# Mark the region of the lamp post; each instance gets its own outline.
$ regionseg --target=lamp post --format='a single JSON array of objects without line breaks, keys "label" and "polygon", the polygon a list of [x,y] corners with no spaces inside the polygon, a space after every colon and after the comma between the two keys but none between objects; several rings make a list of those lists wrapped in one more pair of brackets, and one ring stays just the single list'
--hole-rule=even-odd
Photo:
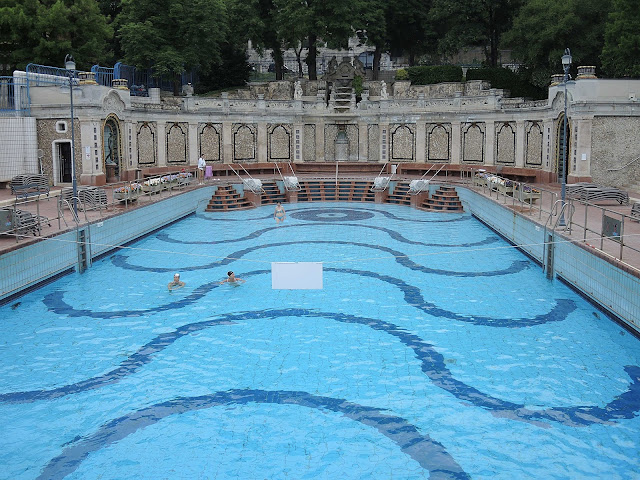
[{"label": "lamp post", "polygon": [[77,187],[75,167],[75,139],[74,116],[73,93],[73,81],[76,65],[73,58],[69,53],[65,57],[65,66],[69,80],[70,100],[71,133],[71,158],[72,180],[72,193],[73,197],[72,199],[74,215],[76,219],[78,218],[77,205]]},{"label": "lamp post", "polygon": [[565,226],[564,209],[566,197],[566,184],[567,162],[567,147],[568,143],[567,134],[567,86],[569,75],[569,71],[572,61],[571,53],[569,48],[566,48],[563,56],[562,57],[562,63],[564,71],[564,106],[563,129],[563,145],[562,160],[561,183],[561,216],[559,220],[559,226]]}]

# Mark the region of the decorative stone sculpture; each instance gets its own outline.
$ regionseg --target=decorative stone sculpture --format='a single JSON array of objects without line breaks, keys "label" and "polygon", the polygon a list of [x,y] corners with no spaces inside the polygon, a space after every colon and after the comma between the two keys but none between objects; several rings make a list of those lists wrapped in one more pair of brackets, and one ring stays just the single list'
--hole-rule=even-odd
[{"label": "decorative stone sculpture", "polygon": [[295,82],[294,87],[294,99],[297,100],[301,100],[303,95],[303,91],[302,88],[301,83],[299,80]]},{"label": "decorative stone sculpture", "polygon": [[385,80],[381,81],[381,89],[380,98],[383,100],[387,100],[388,98],[388,94],[386,84]]},{"label": "decorative stone sculpture", "polygon": [[327,76],[331,76],[335,74],[337,70],[338,66],[338,64],[335,54],[329,61],[326,73]]}]

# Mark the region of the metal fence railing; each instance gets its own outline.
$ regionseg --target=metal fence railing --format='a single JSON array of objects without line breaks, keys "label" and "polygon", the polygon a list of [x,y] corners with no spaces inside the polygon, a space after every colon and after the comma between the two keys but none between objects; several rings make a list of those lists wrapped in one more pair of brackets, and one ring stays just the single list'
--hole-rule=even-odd
[{"label": "metal fence railing", "polygon": [[0,117],[11,116],[28,116],[30,113],[30,104],[26,86],[26,80],[15,77],[2,76],[0,79]]},{"label": "metal fence railing", "polygon": [[605,252],[610,251],[616,252],[615,257],[620,260],[624,260],[631,252],[640,253],[639,243],[640,233],[639,219],[629,214],[577,199],[568,198],[567,202],[576,213],[568,218],[567,229],[569,234],[582,232],[582,241],[592,247]]},{"label": "metal fence railing", "polygon": [[91,70],[95,77],[95,81],[100,85],[111,87],[113,79],[118,77],[114,77],[114,68],[102,67],[98,65],[94,65]]},{"label": "metal fence railing", "polygon": [[531,216],[537,213],[538,219],[542,219],[544,215],[553,215],[553,206],[558,198],[558,193],[524,182],[515,181],[492,174],[476,170],[476,173],[471,178],[472,186],[478,188],[491,198],[495,197],[496,201],[506,204],[510,204],[513,208],[517,207],[521,211],[527,211]]}]

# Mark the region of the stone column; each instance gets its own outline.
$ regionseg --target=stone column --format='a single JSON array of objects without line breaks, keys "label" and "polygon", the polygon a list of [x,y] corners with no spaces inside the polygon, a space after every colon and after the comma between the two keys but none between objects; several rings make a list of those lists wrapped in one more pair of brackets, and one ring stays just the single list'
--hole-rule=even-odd
[{"label": "stone column", "polygon": [[548,172],[553,172],[554,164],[554,145],[555,143],[553,139],[554,131],[554,123],[553,119],[548,119],[543,122],[543,169]]},{"label": "stone column", "polygon": [[256,139],[257,143],[256,148],[256,162],[261,163],[266,163],[268,160],[268,152],[267,145],[268,139],[267,124],[264,122],[258,122],[257,125]]},{"label": "stone column", "polygon": [[157,146],[158,158],[158,162],[157,166],[162,167],[167,166],[166,137],[166,124],[163,122],[157,122],[157,140],[158,144]]},{"label": "stone column", "polygon": [[294,123],[293,128],[293,162],[298,163],[304,160],[303,156],[304,134],[304,124],[298,123]]},{"label": "stone column", "polygon": [[324,120],[319,120],[316,125],[316,162],[325,162],[325,143],[324,145],[325,127]]},{"label": "stone column", "polygon": [[485,142],[484,149],[485,152],[483,165],[495,165],[496,135],[495,129],[497,124],[493,121],[486,121],[485,124],[485,134],[484,138]]},{"label": "stone column", "polygon": [[223,162],[228,164],[234,162],[233,153],[233,147],[232,122],[223,122],[222,127],[223,158]]},{"label": "stone column", "polygon": [[[426,163],[426,123],[423,121],[418,121],[416,124],[416,148],[415,161],[418,163]],[[424,98],[423,101],[424,104]]]},{"label": "stone column", "polygon": [[515,162],[515,166],[522,168],[525,166],[525,135],[526,137],[525,122],[522,120],[516,120],[516,139]]},{"label": "stone column", "polygon": [[592,118],[582,119],[575,118],[572,120],[572,135],[577,126],[577,137],[575,147],[575,170],[573,167],[573,150],[570,156],[572,168],[569,169],[571,180],[572,182],[591,181],[590,165],[592,138],[591,140]]},{"label": "stone column", "polygon": [[462,145],[461,122],[459,121],[451,121],[451,164],[462,164]]},{"label": "stone column", "polygon": [[367,155],[368,151],[368,125],[364,123],[358,123],[359,136],[358,134],[359,142],[359,152],[358,157],[359,161],[368,161]]},{"label": "stone column", "polygon": [[391,161],[390,156],[390,132],[389,125],[386,121],[384,124],[381,120],[379,127],[380,131],[380,162],[385,163]]},{"label": "stone column", "polygon": [[189,123],[188,128],[188,145],[189,157],[187,161],[188,165],[197,165],[200,153],[198,146],[198,123]]}]

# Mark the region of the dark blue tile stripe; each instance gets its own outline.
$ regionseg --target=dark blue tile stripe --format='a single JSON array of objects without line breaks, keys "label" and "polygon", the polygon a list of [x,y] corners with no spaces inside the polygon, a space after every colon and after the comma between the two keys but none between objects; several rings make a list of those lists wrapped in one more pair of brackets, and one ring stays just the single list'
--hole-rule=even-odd
[{"label": "dark blue tile stripe", "polygon": [[189,245],[209,245],[231,243],[242,241],[255,239],[266,233],[274,230],[295,229],[309,227],[316,227],[320,225],[338,226],[345,227],[343,226],[371,229],[381,231],[386,233],[393,239],[400,242],[408,244],[430,247],[456,248],[461,247],[471,247],[488,245],[499,241],[499,237],[489,237],[481,241],[461,244],[436,244],[410,240],[394,230],[381,227],[361,224],[343,223],[338,224],[332,223],[319,223],[314,223],[290,225],[281,225],[257,230],[245,236],[231,239],[222,240],[192,241],[174,239],[164,232],[160,233],[155,237],[164,242]]},{"label": "dark blue tile stripe", "polygon": [[[491,277],[517,273],[530,267],[532,263],[527,260],[514,260],[509,267],[501,270],[462,272],[428,268],[413,261],[403,252],[386,247],[356,242],[311,240],[307,241],[279,242],[249,247],[231,253],[221,260],[206,264],[188,267],[181,267],[180,271],[194,271],[214,268],[229,264],[253,252],[267,248],[306,244],[317,245],[340,245],[355,246],[379,250],[392,256],[397,263],[413,270],[428,274],[459,277]],[[128,256],[120,254],[110,258],[115,266],[131,270],[160,273],[173,272],[175,268],[150,267],[130,264],[127,260]],[[458,245],[462,246],[472,246],[470,245]]]},{"label": "dark blue tile stripe", "polygon": [[181,397],[147,407],[113,420],[103,425],[92,435],[74,441],[64,449],[62,453],[47,464],[38,478],[40,480],[54,480],[61,479],[75,471],[90,454],[117,442],[135,432],[171,416],[224,405],[269,404],[296,405],[309,408],[340,413],[346,417],[374,428],[398,445],[403,452],[411,457],[430,473],[429,478],[459,480],[470,479],[468,475],[439,442],[433,440],[427,435],[421,434],[415,426],[409,423],[403,418],[387,414],[381,409],[357,404],[341,399],[314,395],[299,391],[271,391],[247,389],[238,389],[194,397]]},{"label": "dark blue tile stripe", "polygon": [[[388,283],[397,287],[403,292],[406,303],[433,316],[474,324],[493,327],[514,328],[528,327],[563,320],[577,307],[573,301],[566,299],[557,299],[556,304],[550,312],[529,318],[502,318],[477,315],[464,315],[440,308],[424,299],[419,288],[410,285],[398,278],[367,271],[348,269],[324,268],[325,271],[350,274],[373,278]],[[156,307],[142,310],[125,310],[105,312],[100,312],[84,309],[76,309],[63,300],[64,292],[60,291],[54,291],[45,296],[43,301],[49,310],[57,314],[77,317],[114,318],[144,316],[153,313],[182,308],[194,303],[215,288],[219,287],[218,281],[214,281],[195,288],[192,293],[177,301]],[[249,272],[241,272],[242,278],[247,278],[257,275],[270,274],[271,270],[257,270]]]},{"label": "dark blue tile stripe", "polygon": [[[399,217],[394,214],[379,209],[360,207],[356,208],[350,207],[342,207],[341,210],[350,210],[356,212],[360,211],[371,212],[375,214],[379,214],[391,219],[413,223],[450,223],[464,221],[469,221],[472,217],[466,214],[459,214],[449,213],[446,218],[432,219],[410,219]],[[209,221],[226,222],[242,222],[244,223],[258,220],[273,219],[273,211],[267,215],[253,218],[216,218],[206,213],[201,213],[196,215],[197,218]],[[314,212],[320,210],[328,210],[322,207],[314,208],[291,208],[289,205],[286,209],[288,214],[297,213]]]},{"label": "dark blue tile stripe", "polygon": [[0,394],[0,403],[29,403],[40,400],[49,400],[98,388],[118,382],[123,378],[136,372],[144,365],[150,363],[154,354],[163,350],[180,338],[209,327],[240,321],[286,317],[327,318],[340,322],[364,325],[374,330],[384,332],[396,338],[413,351],[416,357],[421,363],[421,369],[434,385],[450,393],[460,400],[492,412],[497,416],[536,424],[541,421],[558,422],[570,426],[581,426],[633,418],[640,409],[640,366],[626,366],[625,370],[631,379],[628,390],[603,407],[590,406],[556,407],[533,411],[520,404],[503,400],[484,393],[456,379],[446,365],[443,356],[431,345],[416,335],[392,323],[376,319],[340,313],[320,312],[313,310],[292,308],[269,310],[240,312],[182,326],[172,332],[166,332],[153,339],[124,361],[115,369],[102,375],[73,384],[51,389]]}]

